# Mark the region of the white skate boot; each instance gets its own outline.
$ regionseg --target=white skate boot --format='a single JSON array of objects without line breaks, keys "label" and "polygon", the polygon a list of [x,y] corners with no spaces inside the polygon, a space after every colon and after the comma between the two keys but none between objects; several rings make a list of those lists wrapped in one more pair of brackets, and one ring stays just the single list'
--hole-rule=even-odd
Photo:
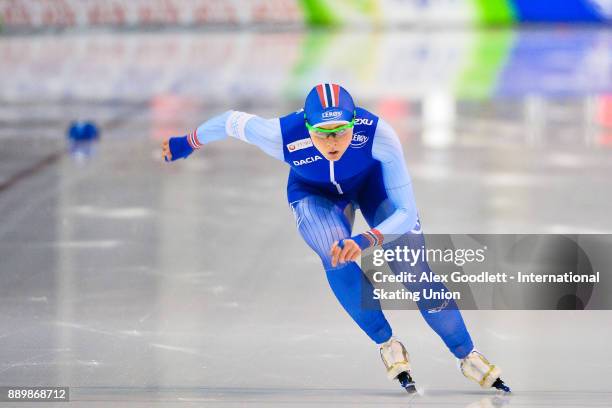
[{"label": "white skate boot", "polygon": [[490,363],[482,354],[475,350],[474,350],[460,361],[460,368],[464,376],[478,383],[483,388],[488,388],[492,387],[505,392],[510,392],[510,388],[506,385],[500,377],[502,369]]},{"label": "white skate boot", "polygon": [[401,342],[392,336],[388,341],[380,345],[380,352],[381,358],[387,370],[387,375],[390,380],[397,379],[407,392],[412,393],[416,392],[415,384],[410,374],[410,366],[408,353]]}]

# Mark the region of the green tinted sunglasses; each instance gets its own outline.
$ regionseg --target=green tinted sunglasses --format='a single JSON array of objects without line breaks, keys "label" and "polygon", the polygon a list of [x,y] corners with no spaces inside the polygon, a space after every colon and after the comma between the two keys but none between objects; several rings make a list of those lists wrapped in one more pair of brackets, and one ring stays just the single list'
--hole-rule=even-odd
[{"label": "green tinted sunglasses", "polygon": [[355,115],[350,122],[346,124],[333,129],[328,129],[312,126],[307,120],[305,114],[304,116],[305,124],[308,130],[314,133],[316,137],[325,138],[330,137],[341,136],[350,128],[354,127],[355,119]]}]

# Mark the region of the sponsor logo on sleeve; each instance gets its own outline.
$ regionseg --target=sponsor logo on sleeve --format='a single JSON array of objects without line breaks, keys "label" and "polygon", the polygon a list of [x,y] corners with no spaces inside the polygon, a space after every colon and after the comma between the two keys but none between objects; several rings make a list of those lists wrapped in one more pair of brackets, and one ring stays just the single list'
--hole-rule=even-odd
[{"label": "sponsor logo on sleeve", "polygon": [[300,166],[314,163],[319,160],[323,160],[321,159],[323,158],[317,155],[315,156],[307,157],[307,158],[300,160],[294,160],[293,163],[296,166]]},{"label": "sponsor logo on sleeve", "polygon": [[303,149],[308,148],[313,146],[312,140],[309,138],[305,138],[303,139],[297,140],[293,142],[286,145],[289,152],[294,152]]},{"label": "sponsor logo on sleeve", "polygon": [[365,135],[363,131],[359,131],[359,132],[353,134],[352,140],[350,146],[352,148],[360,148],[364,146],[365,146],[369,139],[369,137]]}]

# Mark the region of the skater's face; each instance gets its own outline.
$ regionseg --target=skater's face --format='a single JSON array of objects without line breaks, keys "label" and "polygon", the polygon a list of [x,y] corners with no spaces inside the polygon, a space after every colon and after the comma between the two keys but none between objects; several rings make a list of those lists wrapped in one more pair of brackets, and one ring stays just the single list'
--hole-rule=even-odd
[{"label": "skater's face", "polygon": [[[353,134],[353,127],[343,130],[337,134],[329,133],[323,137],[320,135],[315,135],[313,131],[308,132],[314,145],[325,158],[330,161],[336,161],[340,159],[350,145]],[[343,125],[333,124],[321,125],[319,127],[326,129],[332,129],[341,127]]]}]

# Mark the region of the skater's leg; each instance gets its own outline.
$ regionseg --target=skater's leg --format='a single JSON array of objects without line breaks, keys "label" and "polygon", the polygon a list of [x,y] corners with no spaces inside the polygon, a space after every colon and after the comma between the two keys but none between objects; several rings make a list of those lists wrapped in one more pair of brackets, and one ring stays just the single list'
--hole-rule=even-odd
[{"label": "skater's leg", "polygon": [[[460,359],[462,373],[468,378],[478,383],[484,388],[492,387],[505,392],[510,392],[508,385],[500,378],[501,370],[498,366],[492,364],[480,353],[476,351],[455,301],[429,300],[422,299],[417,304],[422,315],[431,328],[438,334],[453,354]],[[403,235],[389,245],[383,245],[385,249],[397,246],[406,246],[410,248],[426,248],[420,225],[418,225],[409,233]],[[419,274],[423,272],[431,272],[429,265],[425,262],[416,263],[413,268],[409,262],[393,262],[388,264],[395,274],[402,272],[410,272]],[[431,289],[435,291],[448,290],[443,283],[423,283],[421,284],[405,284],[410,291],[421,291],[425,289]],[[388,202],[382,202],[377,211],[381,217],[385,218],[384,213],[393,210]],[[374,220],[375,211],[369,212],[366,205],[367,219],[372,227],[381,221]]]},{"label": "skater's leg", "polygon": [[[438,334],[449,349],[458,358],[465,358],[473,348],[473,343],[455,301],[439,300],[429,300],[421,298],[417,305],[422,315],[430,327]],[[373,228],[393,213],[396,210],[388,198],[382,183],[382,175],[374,173],[365,184],[358,198],[358,202],[362,213],[368,224]],[[396,240],[387,244],[383,244],[383,248],[388,249],[397,246],[407,246],[411,248],[425,248],[425,243],[419,222],[413,230],[403,235]],[[388,264],[394,273],[431,271],[427,262],[422,262],[412,266],[407,262],[392,262]],[[410,291],[419,291],[427,288],[435,291],[448,290],[443,283],[425,283],[421,284],[405,284]]]},{"label": "skater's leg", "polygon": [[[474,348],[472,340],[466,327],[459,308],[454,300],[444,300],[426,299],[422,298],[416,303],[422,315],[428,324],[441,338],[452,353],[459,359],[466,357]],[[420,233],[411,232],[403,235],[387,246],[391,248],[398,246],[413,248],[425,248],[424,236]],[[412,267],[410,262],[390,262],[389,266],[396,275],[402,272],[411,272],[419,275],[424,272],[432,272],[426,260],[425,262],[418,262]],[[431,290],[435,292],[448,291],[447,287],[442,282],[425,282],[421,283],[404,283],[409,290],[414,292],[418,291]],[[387,245],[382,246],[386,249]]]},{"label": "skater's leg", "polygon": [[373,287],[360,268],[355,262],[348,262],[332,268],[330,250],[333,242],[350,236],[350,224],[342,209],[331,201],[321,196],[311,195],[291,204],[293,209],[298,229],[304,240],[320,257],[327,276],[328,281],[335,295],[343,307],[364,332],[374,341],[379,344],[385,342],[390,338],[392,333],[391,328],[380,308],[380,304],[376,302],[367,308],[361,306],[362,297],[372,300]]}]

